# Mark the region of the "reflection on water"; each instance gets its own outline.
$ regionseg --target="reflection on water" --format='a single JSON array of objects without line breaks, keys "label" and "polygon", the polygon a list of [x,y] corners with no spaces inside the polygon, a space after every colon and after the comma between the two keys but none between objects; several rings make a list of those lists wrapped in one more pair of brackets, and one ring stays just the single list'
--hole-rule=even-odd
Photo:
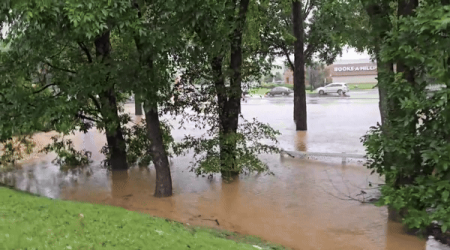
[{"label": "reflection on water", "polygon": [[299,151],[307,151],[306,142],[307,144],[307,135],[306,131],[297,131],[296,134],[296,143],[295,141],[296,146],[296,150]]},{"label": "reflection on water", "polygon": [[[17,187],[46,195],[50,197],[118,206],[131,210],[145,212],[155,216],[163,217],[194,225],[202,225],[229,230],[245,234],[257,235],[267,240],[282,244],[293,249],[339,249],[348,250],[353,249],[376,250],[380,249],[393,250],[422,250],[425,243],[415,237],[403,234],[397,224],[387,222],[387,209],[344,199],[343,193],[357,194],[366,184],[367,171],[359,167],[348,166],[344,174],[341,166],[322,164],[285,158],[281,163],[279,156],[263,156],[264,160],[269,161],[276,176],[258,175],[244,176],[230,183],[225,183],[218,177],[211,180],[196,177],[178,164],[172,170],[175,196],[161,199],[153,197],[155,178],[154,168],[133,168],[129,170],[109,173],[96,166],[92,166],[93,174],[89,176],[83,171],[77,174],[62,174],[57,171],[57,167],[49,163],[33,167],[34,179],[20,178]],[[188,160],[184,158],[177,161],[178,163]],[[32,168],[25,167],[23,171],[27,171]],[[346,181],[353,183],[348,186]]]},{"label": "reflection on water", "polygon": [[[369,171],[360,166],[349,165],[344,168],[340,165],[280,157],[279,155],[262,155],[261,159],[268,163],[275,176],[263,175],[245,175],[230,183],[225,183],[218,177],[211,179],[199,177],[188,171],[188,164],[191,159],[190,155],[174,158],[171,167],[174,195],[167,198],[153,198],[155,183],[155,171],[153,167],[145,168],[133,168],[127,171],[109,172],[99,166],[103,156],[97,151],[105,144],[105,137],[92,129],[87,135],[78,134],[74,138],[74,143],[78,148],[92,151],[95,164],[78,172],[61,173],[51,162],[53,155],[30,159],[16,175],[16,187],[45,195],[49,197],[120,206],[130,210],[144,212],[156,216],[163,217],[194,225],[203,225],[258,236],[294,249],[311,250],[327,249],[334,250],[424,250],[425,242],[413,236],[403,234],[399,224],[388,222],[386,209],[348,199],[348,195],[354,197],[368,186],[368,181],[379,182],[378,178],[369,175]],[[316,138],[307,138],[306,132],[292,132],[292,123],[282,123],[281,116],[275,119],[279,130],[291,132],[283,133],[281,142],[295,141],[295,149],[305,151],[309,148],[318,147]],[[175,132],[175,137],[180,137],[180,132]],[[313,130],[308,136],[319,132]]]},{"label": "reflection on water", "polygon": [[[388,219],[387,224],[387,233],[388,237],[386,239],[386,245],[385,250],[396,249],[418,249],[416,241],[410,241],[411,237],[410,236],[403,233],[404,229],[401,223],[389,221]],[[396,235],[396,237],[392,237],[392,235]]]}]

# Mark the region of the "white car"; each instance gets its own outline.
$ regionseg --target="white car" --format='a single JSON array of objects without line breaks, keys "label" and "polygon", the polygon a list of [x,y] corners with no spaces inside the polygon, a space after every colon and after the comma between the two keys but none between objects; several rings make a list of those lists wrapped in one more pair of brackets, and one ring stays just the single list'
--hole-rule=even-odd
[{"label": "white car", "polygon": [[322,95],[330,93],[336,93],[340,95],[345,94],[350,91],[346,83],[332,83],[322,87],[318,88],[317,91],[320,94],[318,95]]}]

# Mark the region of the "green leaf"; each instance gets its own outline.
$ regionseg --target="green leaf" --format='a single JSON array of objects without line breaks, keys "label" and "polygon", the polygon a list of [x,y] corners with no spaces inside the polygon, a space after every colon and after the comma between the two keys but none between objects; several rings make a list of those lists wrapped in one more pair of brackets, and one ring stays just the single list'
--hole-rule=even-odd
[{"label": "green leaf", "polygon": [[442,198],[444,202],[448,202],[447,201],[449,197],[449,193],[450,195],[449,191],[446,190],[442,192]]}]

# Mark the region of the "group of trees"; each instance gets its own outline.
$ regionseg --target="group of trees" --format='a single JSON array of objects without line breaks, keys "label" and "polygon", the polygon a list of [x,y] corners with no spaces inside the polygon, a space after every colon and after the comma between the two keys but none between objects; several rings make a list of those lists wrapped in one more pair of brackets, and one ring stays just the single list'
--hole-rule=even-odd
[{"label": "group of trees", "polygon": [[[184,113],[184,117],[208,127],[207,134],[200,138],[187,138],[172,151],[194,149],[196,155],[201,157],[195,169],[198,174],[220,172],[226,179],[247,171],[268,171],[267,167],[258,159],[257,154],[263,152],[276,152],[278,148],[258,142],[264,138],[275,140],[276,132],[267,125],[245,120],[240,123],[242,83],[268,73],[275,56],[293,48],[295,39],[290,38],[290,33],[312,33],[298,27],[293,29],[289,23],[296,22],[301,6],[299,2],[266,0],[262,1],[200,1],[92,0],[88,1],[70,0],[19,1],[7,0],[0,5],[0,22],[2,30],[2,42],[8,49],[0,54],[0,140],[5,146],[15,138],[43,130],[43,126],[63,134],[68,134],[78,130],[85,132],[94,127],[105,133],[107,144],[102,150],[106,157],[106,165],[112,170],[125,170],[140,157],[152,160],[156,170],[156,196],[162,197],[173,194],[168,157],[169,145],[174,145],[167,125],[160,120],[161,114],[191,108],[198,114]],[[203,109],[198,108],[198,101],[185,101],[171,105],[170,98],[177,90],[172,88],[176,72],[181,70],[184,83],[201,83],[204,101],[209,101],[208,107]],[[138,104],[137,113],[142,101],[145,113],[146,141],[142,141],[142,127],[134,127],[131,131],[125,126],[131,122],[129,115],[122,113],[125,100],[133,93]],[[65,154],[74,151],[64,149],[69,143],[55,141],[55,145],[46,149],[57,149]],[[304,15],[319,10],[319,6],[312,3],[300,11]],[[309,51],[320,51],[321,43]],[[144,145],[145,149],[136,149],[136,145]],[[292,13],[292,21],[286,13]],[[302,58],[295,61],[302,63]]]},{"label": "group of trees", "polygon": [[264,77],[263,80],[264,83],[271,83],[277,81],[281,81],[283,80],[283,76],[282,75],[280,72],[276,72],[275,74],[269,74]]},{"label": "group of trees", "polygon": [[[200,158],[194,169],[198,174],[219,172],[226,178],[235,176],[242,172],[267,171],[267,167],[257,157],[257,153],[278,151],[274,145],[261,144],[259,140],[266,138],[275,141],[276,132],[267,125],[245,120],[240,123],[241,99],[243,82],[258,78],[270,71],[276,55],[285,55],[296,75],[296,107],[301,105],[301,111],[296,111],[296,117],[304,123],[296,129],[306,129],[306,105],[304,95],[304,74],[298,74],[314,53],[330,62],[340,50],[342,39],[335,35],[340,31],[336,22],[346,22],[337,17],[330,25],[327,12],[338,6],[345,8],[346,4],[337,5],[332,1],[309,1],[304,7],[300,1],[273,0],[253,1],[249,0],[204,2],[200,1],[92,0],[88,1],[70,0],[19,1],[7,0],[0,7],[0,22],[2,29],[2,44],[7,44],[7,50],[0,54],[0,122],[1,142],[6,145],[12,138],[42,130],[42,124],[62,134],[68,134],[77,130],[86,132],[93,127],[105,132],[107,144],[102,150],[106,157],[106,165],[113,170],[125,170],[139,158],[151,159],[156,169],[156,196],[170,196],[172,192],[168,150],[180,153],[184,150],[193,150]],[[199,123],[209,130],[201,139],[188,137],[175,147],[168,126],[160,120],[161,114],[175,111],[181,112],[185,118]],[[199,100],[184,101],[171,104],[169,100],[176,90],[172,88],[176,72],[181,70],[183,83],[201,83],[203,98],[209,105],[201,110],[198,106]],[[134,94],[138,113],[143,102],[145,115],[146,141],[142,140],[142,127],[125,128],[131,118],[122,112],[125,99]],[[46,148],[68,153],[74,150],[63,150],[69,143],[55,141],[56,145]],[[198,112],[194,115],[183,112],[187,106]],[[288,55],[294,52],[296,56],[295,66]],[[303,45],[306,41],[305,56],[303,59]],[[137,150],[136,144],[147,148]]]},{"label": "group of trees", "polygon": [[307,68],[306,77],[305,75],[306,80],[309,84],[312,90],[316,89],[316,88],[324,86],[326,82],[330,75],[329,70],[324,64],[319,63],[315,63],[308,67]]},{"label": "group of trees", "polygon": [[[444,232],[450,224],[449,132],[448,87],[429,95],[424,89],[431,83],[448,86],[450,82],[449,36],[450,4],[447,0],[362,0],[358,1],[310,0],[234,0],[218,1],[176,0],[153,1],[141,0],[36,0],[26,1],[4,0],[0,6],[0,25],[3,45],[7,46],[0,55],[0,142],[12,149],[11,140],[49,128],[63,134],[95,128],[105,132],[107,144],[104,149],[107,165],[113,170],[125,170],[139,158],[146,158],[142,162],[152,161],[157,173],[155,195],[161,197],[173,194],[168,157],[169,151],[179,153],[185,150],[193,150],[198,160],[192,168],[198,174],[221,173],[225,179],[245,172],[269,170],[257,157],[257,153],[278,151],[273,144],[260,144],[262,138],[274,140],[277,133],[267,125],[243,119],[240,114],[243,83],[262,77],[270,72],[275,57],[286,57],[286,63],[294,73],[294,119],[297,130],[307,130],[305,82],[305,65],[314,66],[315,60],[331,64],[345,44],[370,52],[378,63],[381,123],[372,129],[363,140],[368,152],[369,168],[386,177],[381,202],[399,210],[409,226],[424,228],[439,220]],[[200,138],[186,137],[181,143],[174,143],[170,135],[170,127],[160,119],[163,113],[181,113],[184,119],[197,123],[208,132]],[[182,73],[182,83],[201,85],[202,100],[185,100],[174,104],[169,100],[177,89],[172,88],[178,70]],[[122,112],[125,100],[132,95],[144,106],[145,120],[142,126],[126,127],[131,118]],[[208,102],[206,107],[198,107],[203,102]],[[185,112],[187,107],[197,112]]]}]

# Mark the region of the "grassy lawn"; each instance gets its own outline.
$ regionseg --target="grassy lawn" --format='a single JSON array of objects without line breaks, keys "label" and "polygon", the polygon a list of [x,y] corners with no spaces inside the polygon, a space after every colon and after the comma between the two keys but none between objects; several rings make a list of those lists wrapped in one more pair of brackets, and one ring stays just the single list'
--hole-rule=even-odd
[{"label": "grassy lawn", "polygon": [[[249,91],[250,95],[263,96],[272,89],[268,88],[265,88],[263,87],[261,88],[254,88]],[[306,93],[312,93],[310,89],[308,89],[307,88]]]},{"label": "grassy lawn", "polygon": [[249,90],[250,95],[256,95],[260,96],[260,95],[264,96],[266,93],[270,91],[270,89],[266,88],[254,88]]},{"label": "grassy lawn", "polygon": [[285,249],[281,247],[270,246],[264,243],[260,239],[253,237],[241,237],[233,233],[209,229],[191,228],[187,227],[182,224],[150,216],[116,207],[50,199],[12,190],[8,188],[0,187],[0,249],[71,249],[75,250],[82,249],[199,249]]},{"label": "grassy lawn", "polygon": [[371,89],[377,84],[375,83],[357,83],[353,84],[354,83],[350,84],[347,84],[348,86],[351,90],[364,89]]}]

